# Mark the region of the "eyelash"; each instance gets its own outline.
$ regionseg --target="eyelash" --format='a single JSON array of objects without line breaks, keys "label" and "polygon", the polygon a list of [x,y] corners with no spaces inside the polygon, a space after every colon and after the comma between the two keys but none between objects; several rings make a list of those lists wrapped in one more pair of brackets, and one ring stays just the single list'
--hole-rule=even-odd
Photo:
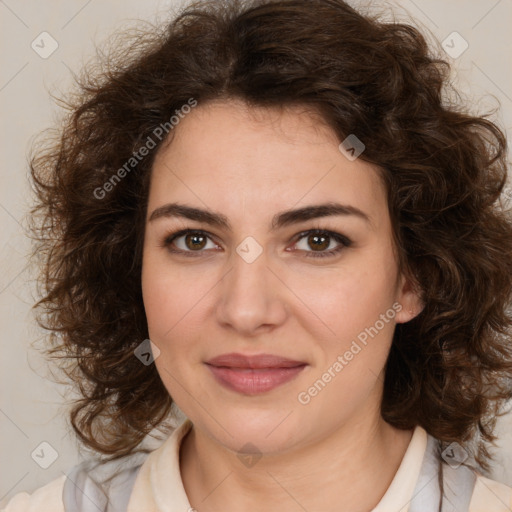
[{"label": "eyelash", "polygon": [[[308,235],[326,235],[340,244],[336,249],[332,249],[328,251],[319,252],[313,251],[306,251],[305,257],[318,258],[333,257],[337,255],[345,248],[349,247],[353,242],[345,236],[335,232],[329,231],[324,229],[316,228],[299,233],[296,237],[294,245]],[[201,255],[205,251],[201,250],[195,251],[176,249],[171,249],[170,246],[176,239],[188,234],[193,234],[205,236],[210,239],[213,237],[207,232],[202,230],[188,229],[178,231],[169,234],[163,239],[162,247],[167,248],[170,252],[175,253],[182,254],[187,257],[196,257]]]}]

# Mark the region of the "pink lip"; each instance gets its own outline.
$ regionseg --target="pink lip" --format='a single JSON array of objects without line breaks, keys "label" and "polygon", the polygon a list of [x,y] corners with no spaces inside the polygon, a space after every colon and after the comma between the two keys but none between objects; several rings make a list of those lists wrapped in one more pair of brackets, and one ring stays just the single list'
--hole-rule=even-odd
[{"label": "pink lip", "polygon": [[300,361],[296,361],[269,354],[262,354],[254,356],[247,356],[240,354],[232,353],[216,357],[206,362],[208,367],[219,383],[232,390],[249,395],[253,395],[271,390],[289,381],[295,377],[303,370],[307,363]]}]

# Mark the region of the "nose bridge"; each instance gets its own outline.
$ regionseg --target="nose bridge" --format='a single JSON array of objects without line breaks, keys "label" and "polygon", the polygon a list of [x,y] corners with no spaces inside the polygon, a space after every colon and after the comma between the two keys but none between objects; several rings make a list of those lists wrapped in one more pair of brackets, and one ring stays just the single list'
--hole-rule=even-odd
[{"label": "nose bridge", "polygon": [[285,309],[282,300],[282,295],[279,291],[280,282],[273,274],[269,266],[267,254],[263,249],[254,239],[250,240],[245,239],[232,254],[231,269],[223,278],[217,310],[218,320],[224,324],[229,324],[237,330],[249,333],[262,325],[275,324],[283,321]]}]

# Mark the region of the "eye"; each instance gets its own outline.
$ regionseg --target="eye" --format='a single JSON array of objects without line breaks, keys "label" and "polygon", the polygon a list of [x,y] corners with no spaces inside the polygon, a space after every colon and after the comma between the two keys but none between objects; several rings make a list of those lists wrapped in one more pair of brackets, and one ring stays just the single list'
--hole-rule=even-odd
[{"label": "eye", "polygon": [[[297,235],[294,245],[305,239],[306,248],[298,248],[298,250],[303,251],[306,257],[313,257],[313,258],[334,256],[341,252],[344,248],[349,247],[353,242],[345,236],[335,232],[319,229],[313,229],[301,233]],[[173,253],[177,253],[192,257],[201,256],[204,249],[208,249],[207,244],[211,237],[210,233],[200,230],[185,229],[178,232],[167,235],[161,245]],[[220,246],[211,242],[214,249]],[[307,249],[308,246],[313,247],[312,251]],[[333,242],[338,245],[332,248]]]},{"label": "eye", "polygon": [[[298,242],[305,238],[305,243],[306,247],[313,247],[314,251],[308,251],[307,249],[299,248],[299,250],[305,250],[305,257],[312,257],[314,258],[335,256],[345,248],[350,246],[353,242],[345,236],[335,232],[319,229],[315,229],[298,234]],[[328,250],[324,250],[330,247],[332,242],[339,244],[337,246]]]},{"label": "eye", "polygon": [[[172,233],[165,238],[163,246],[168,248],[171,253],[181,253],[187,256],[195,256],[201,254],[193,254],[196,253],[201,253],[206,246],[206,241],[211,237],[206,232],[199,230],[184,229],[176,233]],[[180,239],[183,239],[180,244]],[[213,244],[214,248],[217,246]]]}]

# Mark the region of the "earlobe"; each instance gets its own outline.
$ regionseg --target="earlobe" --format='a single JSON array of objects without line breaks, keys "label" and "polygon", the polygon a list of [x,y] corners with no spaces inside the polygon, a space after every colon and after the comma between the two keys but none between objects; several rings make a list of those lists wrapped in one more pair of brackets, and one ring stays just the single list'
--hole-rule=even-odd
[{"label": "earlobe", "polygon": [[397,313],[395,319],[397,323],[406,323],[419,315],[424,308],[424,304],[421,295],[420,287],[416,282],[414,285],[412,279],[402,275],[400,281],[400,285],[398,289],[397,302],[403,307]]}]

